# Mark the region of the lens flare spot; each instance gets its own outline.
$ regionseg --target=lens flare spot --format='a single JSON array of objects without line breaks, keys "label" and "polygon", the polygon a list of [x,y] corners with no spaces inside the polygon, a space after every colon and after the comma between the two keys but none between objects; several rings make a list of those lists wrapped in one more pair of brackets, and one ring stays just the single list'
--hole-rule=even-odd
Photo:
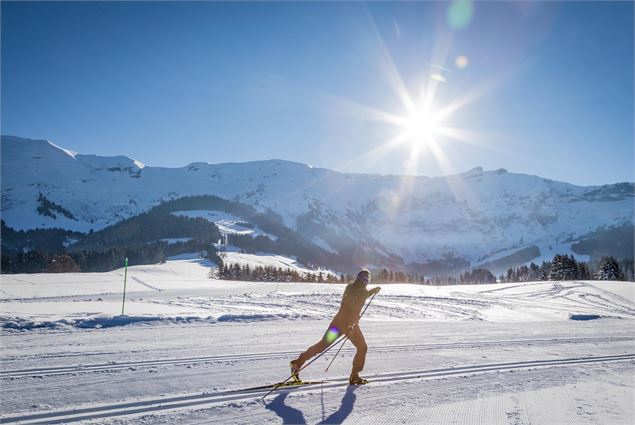
[{"label": "lens flare spot", "polygon": [[401,202],[401,199],[398,193],[392,190],[382,191],[376,201],[377,203],[377,207],[382,211],[386,213],[392,212],[397,210]]},{"label": "lens flare spot", "polygon": [[447,20],[450,27],[455,30],[464,28],[468,26],[471,21],[473,14],[474,8],[473,4],[471,0],[453,0],[450,5],[447,11]]},{"label": "lens flare spot", "polygon": [[336,340],[339,336],[340,332],[338,328],[333,326],[326,333],[324,339],[325,337],[326,342],[330,344]]},{"label": "lens flare spot", "polygon": [[439,82],[444,82],[447,80],[442,75],[437,73],[434,73],[430,75],[430,77],[431,79]]},{"label": "lens flare spot", "polygon": [[460,69],[465,69],[469,64],[469,60],[467,56],[464,55],[460,55],[455,58],[455,66]]}]

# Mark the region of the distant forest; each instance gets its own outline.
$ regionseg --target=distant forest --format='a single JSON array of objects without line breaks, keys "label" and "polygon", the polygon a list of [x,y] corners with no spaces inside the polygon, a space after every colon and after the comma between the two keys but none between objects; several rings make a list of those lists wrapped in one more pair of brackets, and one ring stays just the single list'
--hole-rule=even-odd
[{"label": "distant forest", "polygon": [[[539,266],[532,262],[529,266],[524,265],[517,268],[510,268],[506,274],[497,277],[486,269],[478,268],[461,273],[458,277],[446,276],[426,277],[422,275],[390,270],[384,268],[371,270],[371,284],[408,283],[434,285],[484,284],[541,281],[580,280],[624,280],[635,281],[635,274],[632,261],[626,261],[618,262],[614,257],[603,257],[596,269],[590,267],[588,263],[578,261],[572,256],[558,254],[550,261],[545,261]],[[353,275],[341,274],[339,279],[329,273],[315,272],[308,274],[303,274],[293,270],[270,267],[258,267],[254,268],[244,265],[225,263],[221,260],[218,271],[211,272],[209,277],[227,280],[277,282],[351,283],[354,279]]]},{"label": "distant forest", "polygon": [[619,261],[610,256],[603,257],[595,267],[589,263],[575,260],[574,256],[558,254],[550,261],[545,261],[539,266],[532,262],[529,266],[525,265],[514,268],[509,268],[507,272],[497,277],[487,269],[479,268],[462,273],[459,277],[435,277],[426,282],[438,285],[498,283],[541,281],[580,280],[624,280],[635,281],[634,261],[630,260]]},{"label": "distant forest", "polygon": [[[124,259],[128,256],[130,265],[149,264],[165,261],[167,257],[183,253],[205,251],[212,261],[219,262],[214,246],[222,237],[216,225],[202,218],[191,218],[173,215],[173,211],[196,210],[217,210],[227,212],[240,218],[245,226],[257,226],[266,232],[275,236],[275,241],[265,236],[229,235],[228,242],[246,252],[253,253],[260,251],[295,257],[302,263],[311,268],[325,267],[343,269],[350,264],[345,256],[335,255],[307,241],[283,224],[282,219],[273,212],[260,213],[252,207],[213,196],[193,196],[165,202],[144,213],[124,220],[98,231],[85,234],[58,229],[39,229],[24,231],[17,231],[9,227],[2,220],[2,273],[28,273],[78,271],[85,272],[98,272],[112,270],[122,266]],[[190,239],[186,242],[168,243],[166,239]]]},{"label": "distant forest", "polygon": [[[353,273],[360,252],[346,250],[340,254],[331,253],[315,245],[284,225],[282,218],[272,211],[260,212],[250,206],[211,195],[186,197],[165,202],[143,213],[114,224],[96,232],[82,233],[59,229],[14,230],[1,221],[2,246],[1,273],[78,272],[102,272],[122,267],[126,257],[130,265],[155,264],[182,253],[199,252],[220,266],[218,275],[224,279],[261,280],[339,282],[351,282],[352,276],[343,273],[337,279],[325,272],[320,278],[319,269],[329,269]],[[573,246],[574,250],[593,253],[591,263],[578,262],[571,256],[556,255],[552,261],[509,269],[506,274],[495,276],[485,267],[465,271],[458,276],[441,272],[444,265],[417,267],[415,272],[405,272],[405,265],[399,270],[380,268],[373,270],[373,282],[381,284],[395,282],[439,285],[574,279],[600,279],[610,275],[603,268],[608,257],[618,266],[618,275],[627,280],[635,280],[632,260],[618,260],[608,255],[600,256],[613,235],[602,229],[596,236],[579,242]],[[266,252],[287,256],[295,256],[299,262],[317,272],[306,278],[288,270],[255,270],[222,262],[214,246],[223,238],[216,225],[202,218],[189,218],[172,214],[173,211],[212,210],[223,211],[239,218],[242,226],[259,228],[275,237],[228,234],[224,241],[247,253]],[[65,213],[63,206],[52,204],[41,198],[42,214]],[[533,246],[525,254],[535,257]],[[612,231],[622,234],[629,233],[620,228]],[[464,262],[456,265],[465,269],[469,263]]]}]

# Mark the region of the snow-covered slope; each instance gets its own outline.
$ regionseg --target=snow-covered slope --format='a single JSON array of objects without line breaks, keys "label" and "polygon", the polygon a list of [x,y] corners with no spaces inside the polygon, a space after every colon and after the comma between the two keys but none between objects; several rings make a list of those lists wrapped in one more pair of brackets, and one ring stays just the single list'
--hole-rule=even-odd
[{"label": "snow-covered slope", "polygon": [[291,258],[270,253],[262,253],[260,252],[252,254],[248,253],[241,253],[239,249],[226,249],[235,247],[222,246],[219,255],[223,260],[225,266],[231,266],[236,264],[242,267],[247,266],[253,269],[259,267],[268,267],[285,270],[291,270],[298,273],[303,276],[310,275],[317,275],[321,273],[324,276],[331,276],[336,278],[340,277],[336,273],[323,269],[310,269],[298,262],[296,258]]},{"label": "snow-covered slope", "polygon": [[229,213],[223,211],[209,210],[190,210],[186,211],[175,211],[171,213],[174,215],[192,218],[203,218],[215,224],[223,236],[231,234],[248,235],[253,237],[260,236],[265,236],[273,240],[278,238],[274,235],[268,234],[260,229],[256,226],[250,225],[239,218]]},{"label": "snow-covered slope", "polygon": [[[487,171],[477,168],[462,174],[437,178],[386,175],[346,174],[281,160],[217,164],[195,163],[179,168],[149,167],[127,157],[102,157],[69,152],[47,141],[2,136],[2,220],[15,229],[50,228],[57,227],[81,231],[97,230],[125,218],[138,214],[163,201],[184,196],[210,194],[252,205],[261,210],[271,209],[282,216],[286,224],[310,240],[318,241],[330,250],[342,252],[353,241],[371,247],[379,253],[399,256],[408,264],[460,257],[474,265],[486,263],[506,249],[510,253],[536,245],[542,253],[559,244],[567,248],[580,237],[602,226],[615,226],[633,223],[633,183],[620,183],[606,186],[582,187],[533,176],[510,173],[504,170]],[[49,216],[37,211],[44,203],[49,206]]]}]

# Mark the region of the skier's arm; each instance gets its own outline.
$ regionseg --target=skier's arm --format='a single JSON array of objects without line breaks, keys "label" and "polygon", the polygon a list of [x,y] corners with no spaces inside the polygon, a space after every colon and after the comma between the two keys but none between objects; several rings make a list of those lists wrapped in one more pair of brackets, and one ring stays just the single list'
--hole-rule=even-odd
[{"label": "skier's arm", "polygon": [[352,308],[352,296],[350,288],[347,286],[342,297],[340,309],[349,310]]},{"label": "skier's arm", "polygon": [[379,286],[376,287],[368,291],[368,293],[367,297],[377,294],[381,289],[381,287]]},{"label": "skier's arm", "polygon": [[[362,302],[362,306],[363,304],[367,298],[368,298],[373,295],[378,293],[381,289],[382,288],[378,286],[370,290],[363,288],[363,294],[361,294],[362,298],[357,298]],[[358,319],[359,321],[359,317],[356,317],[356,320],[348,325],[348,327],[347,325],[349,333],[357,324]]]}]

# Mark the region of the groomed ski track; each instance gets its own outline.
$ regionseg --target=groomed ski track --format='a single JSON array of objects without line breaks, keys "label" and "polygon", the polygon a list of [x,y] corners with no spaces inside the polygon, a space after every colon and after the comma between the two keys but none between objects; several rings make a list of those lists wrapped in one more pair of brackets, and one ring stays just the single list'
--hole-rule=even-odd
[{"label": "groomed ski track", "polygon": [[[0,419],[0,423],[18,423],[26,425],[67,423],[79,421],[144,414],[167,410],[171,411],[195,407],[256,399],[262,397],[269,389],[249,390],[236,389],[211,393],[193,394],[174,397],[166,397],[90,407],[22,415],[7,416]],[[564,367],[571,365],[625,361],[635,361],[635,353],[621,355],[605,356],[594,356],[579,358],[572,358],[553,360],[537,360],[503,363],[489,363],[450,368],[423,370],[416,370],[368,375],[372,386],[398,381],[435,379],[444,377],[479,374],[488,372],[553,367]],[[283,389],[287,392],[305,392],[314,391],[318,388],[324,390],[348,386],[348,377],[339,377],[320,384]]]},{"label": "groomed ski track", "polygon": [[[285,359],[297,355],[297,351],[281,351],[277,352],[236,354],[230,355],[197,356],[193,357],[154,359],[142,361],[100,363],[92,364],[80,364],[68,366],[60,366],[14,370],[0,370],[0,379],[38,377],[82,373],[120,370],[121,369],[166,366],[189,365],[204,363],[211,363],[227,361]],[[397,351],[416,351],[504,346],[545,345],[593,343],[605,343],[621,341],[628,341],[635,342],[635,337],[621,336],[608,337],[555,338],[549,339],[518,339],[491,341],[474,341],[463,343],[438,343],[389,345],[373,347],[373,352],[382,353]],[[355,348],[345,348],[341,350],[341,354],[354,354]]]},{"label": "groomed ski track", "polygon": [[324,370],[331,358],[325,355],[301,375],[306,381],[326,381],[312,386],[284,388],[259,401],[267,390],[254,387],[273,384],[288,376],[288,362],[321,337],[341,297],[342,286],[291,283],[282,284],[211,281],[204,275],[195,289],[171,276],[169,285],[155,279],[147,282],[166,290],[130,293],[130,317],[144,319],[111,323],[111,311],[120,312],[120,296],[94,294],[104,286],[78,280],[77,286],[57,285],[60,275],[17,277],[43,280],[13,287],[21,299],[0,301],[5,311],[0,354],[0,423],[79,423],[87,425],[172,425],[292,423],[365,425],[388,424],[437,424],[538,425],[554,423],[565,425],[631,425],[635,416],[633,407],[635,356],[633,285],[626,282],[552,282],[500,285],[437,287],[402,285],[387,286],[361,323],[369,349],[363,375],[371,380],[369,386],[346,386],[355,349],[347,344],[328,374]]}]

